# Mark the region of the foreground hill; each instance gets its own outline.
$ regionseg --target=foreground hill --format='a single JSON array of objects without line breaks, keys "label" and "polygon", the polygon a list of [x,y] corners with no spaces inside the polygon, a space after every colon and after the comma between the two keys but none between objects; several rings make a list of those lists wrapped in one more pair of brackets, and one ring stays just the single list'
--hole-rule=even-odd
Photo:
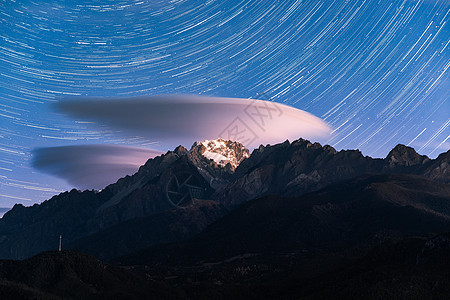
[{"label": "foreground hill", "polygon": [[154,299],[172,299],[177,297],[176,291],[161,283],[150,282],[135,274],[122,268],[105,265],[91,256],[70,251],[54,252],[43,253],[23,261],[0,260],[0,291],[1,299],[20,299],[24,300],[31,299],[137,299],[149,299],[149,295]]},{"label": "foreground hill", "polygon": [[4,300],[17,299],[84,299],[262,299],[438,299],[448,299],[450,295],[450,232],[430,238],[421,237],[392,239],[384,241],[357,259],[342,261],[336,265],[336,259],[342,258],[337,255],[329,259],[313,260],[306,264],[304,258],[293,255],[237,257],[231,260],[188,267],[175,267],[166,265],[157,267],[139,266],[127,267],[128,270],[104,264],[89,256],[69,251],[44,253],[24,261],[0,261],[0,294]]}]

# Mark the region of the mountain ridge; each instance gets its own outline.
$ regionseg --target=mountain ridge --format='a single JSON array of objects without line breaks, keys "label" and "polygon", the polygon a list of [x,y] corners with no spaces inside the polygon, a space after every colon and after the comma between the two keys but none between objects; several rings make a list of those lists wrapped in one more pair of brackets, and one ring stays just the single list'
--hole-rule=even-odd
[{"label": "mountain ridge", "polygon": [[[99,191],[80,191],[74,190],[55,196],[39,205],[28,207],[17,205],[0,220],[0,258],[24,258],[39,252],[52,249],[58,236],[62,233],[66,244],[73,244],[77,241],[102,232],[122,223],[142,218],[150,218],[156,214],[182,209],[199,209],[189,206],[193,199],[197,201],[212,200],[221,206],[204,206],[204,210],[213,209],[210,213],[206,213],[207,221],[199,219],[195,230],[189,231],[191,235],[198,233],[212,222],[245,202],[273,194],[285,197],[295,197],[320,189],[337,182],[360,176],[366,173],[385,174],[406,172],[428,177],[440,182],[449,183],[448,163],[450,150],[440,155],[435,160],[417,154],[414,149],[401,145],[393,149],[385,159],[373,159],[363,155],[357,150],[345,150],[337,151],[330,146],[299,139],[291,143],[287,141],[276,145],[261,146],[255,150],[234,169],[230,164],[220,165],[215,161],[202,155],[204,144],[194,144],[189,151],[181,146],[160,156],[148,160],[134,175],[125,177]],[[228,142],[234,152],[239,151],[245,157],[245,149],[235,142]],[[179,238],[189,238],[188,234]]]}]

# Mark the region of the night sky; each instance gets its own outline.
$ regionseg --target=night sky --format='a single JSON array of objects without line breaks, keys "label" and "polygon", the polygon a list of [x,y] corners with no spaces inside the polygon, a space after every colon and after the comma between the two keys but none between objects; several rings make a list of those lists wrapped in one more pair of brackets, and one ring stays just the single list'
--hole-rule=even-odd
[{"label": "night sky", "polygon": [[53,104],[66,98],[107,97],[127,98],[160,94],[185,94],[270,100],[304,110],[326,121],[335,130],[329,139],[321,141],[339,149],[359,148],[365,156],[384,157],[398,142],[412,146],[420,153],[433,157],[449,149],[450,106],[449,101],[450,32],[449,21],[450,0],[412,0],[347,1],[315,0],[293,1],[178,1],[122,0],[98,1],[0,0],[0,207],[9,207],[18,202],[28,205],[42,201],[73,186],[60,179],[39,172],[31,167],[33,148],[90,144],[112,144],[153,148],[165,151],[158,141],[139,136],[125,134],[119,130],[72,118],[55,110]]}]

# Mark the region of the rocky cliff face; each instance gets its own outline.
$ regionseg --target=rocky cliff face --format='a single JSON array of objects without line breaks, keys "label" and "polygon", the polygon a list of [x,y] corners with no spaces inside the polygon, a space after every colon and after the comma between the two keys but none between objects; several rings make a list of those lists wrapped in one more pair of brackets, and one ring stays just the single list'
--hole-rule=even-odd
[{"label": "rocky cliff face", "polygon": [[[133,220],[151,218],[155,215],[173,210],[203,210],[208,217],[195,218],[200,214],[192,214],[191,222],[200,224],[189,226],[190,234],[182,235],[183,239],[202,229],[224,213],[250,200],[271,194],[294,197],[316,190],[331,184],[367,173],[404,173],[421,175],[445,183],[449,183],[448,163],[450,152],[444,153],[434,160],[419,155],[411,148],[400,145],[393,149],[385,159],[374,159],[363,155],[357,150],[337,151],[329,146],[324,146],[301,139],[270,146],[261,146],[251,154],[238,142],[219,140],[195,143],[189,151],[181,146],[165,154],[149,160],[133,176],[127,176],[108,186],[100,192],[90,191],[81,192],[75,190],[56,196],[40,205],[29,207],[17,205],[0,220],[0,258],[24,258],[42,251],[56,248],[59,234],[64,235],[64,242],[74,244],[79,240],[95,235],[106,234],[107,230]],[[216,210],[217,206],[191,206],[193,199],[214,201],[221,206],[220,212],[208,213],[210,209]],[[159,243],[165,240],[145,235],[153,243]],[[152,230],[161,234],[160,227]],[[174,231],[166,230],[167,235]],[[119,245],[124,240],[117,240]]]},{"label": "rocky cliff face", "polygon": [[196,167],[198,171],[214,190],[217,190],[222,188],[229,184],[232,176],[237,166],[245,159],[249,157],[249,150],[239,143],[238,142],[226,141],[222,139],[217,139],[217,140],[198,142],[194,143],[187,155],[189,161]]},{"label": "rocky cliff face", "polygon": [[391,150],[385,159],[386,167],[388,168],[405,167],[420,166],[430,161],[428,157],[424,155],[419,155],[413,148],[403,145],[399,144]]},{"label": "rocky cliff face", "polygon": [[421,175],[445,183],[450,182],[450,176],[448,172],[448,161],[450,156],[449,152],[441,154],[437,159],[432,160],[425,156],[421,156],[412,148],[402,145],[397,145],[388,155],[385,159],[374,159],[364,155],[358,150],[342,150],[338,152],[330,146],[322,146],[317,143],[312,143],[306,140],[300,139],[291,143],[287,142],[280,144],[266,147],[262,146],[254,150],[250,157],[242,162],[236,170],[232,181],[226,188],[216,191],[213,198],[230,207],[235,207],[248,200],[271,194],[287,196],[298,196],[305,193],[317,190],[333,183],[358,176],[366,173],[383,174],[403,173]]},{"label": "rocky cliff face", "polygon": [[440,182],[446,183],[450,183],[450,150],[445,153],[440,154],[436,159],[431,161],[423,166],[422,173],[427,177]]}]

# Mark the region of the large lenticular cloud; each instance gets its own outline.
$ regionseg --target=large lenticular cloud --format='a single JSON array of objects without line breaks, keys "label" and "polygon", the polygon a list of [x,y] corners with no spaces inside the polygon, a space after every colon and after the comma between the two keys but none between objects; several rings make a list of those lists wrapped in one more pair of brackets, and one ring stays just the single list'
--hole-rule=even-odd
[{"label": "large lenticular cloud", "polygon": [[200,140],[221,138],[239,141],[249,148],[254,148],[262,144],[272,144],[281,142],[287,139],[294,140],[300,137],[315,140],[328,137],[330,133],[330,128],[325,122],[309,113],[289,106],[269,101],[248,99],[207,97],[188,95],[161,95],[137,98],[107,99],[69,99],[56,104],[58,110],[76,118],[86,119],[111,126],[133,135],[137,134],[162,143],[169,149],[181,144],[188,147],[194,142]]},{"label": "large lenticular cloud", "polygon": [[134,147],[114,145],[78,145],[76,146],[69,146],[42,148],[35,149],[33,154],[33,167],[46,173],[57,176],[66,180],[75,187],[83,189],[100,189],[116,181],[120,178],[134,173],[149,159],[162,153],[156,150]]}]

